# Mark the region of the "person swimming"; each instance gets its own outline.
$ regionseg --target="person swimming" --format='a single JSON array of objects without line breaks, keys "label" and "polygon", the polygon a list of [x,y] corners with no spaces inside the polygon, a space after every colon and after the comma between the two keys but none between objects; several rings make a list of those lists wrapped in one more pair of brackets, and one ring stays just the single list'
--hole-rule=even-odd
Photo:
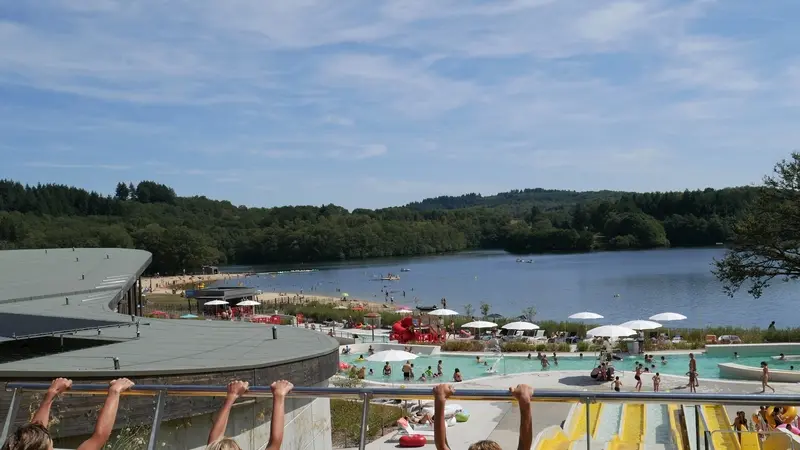
[{"label": "person swimming", "polygon": [[357,362],[361,362],[365,361],[365,359],[363,355],[360,355],[356,360]]}]

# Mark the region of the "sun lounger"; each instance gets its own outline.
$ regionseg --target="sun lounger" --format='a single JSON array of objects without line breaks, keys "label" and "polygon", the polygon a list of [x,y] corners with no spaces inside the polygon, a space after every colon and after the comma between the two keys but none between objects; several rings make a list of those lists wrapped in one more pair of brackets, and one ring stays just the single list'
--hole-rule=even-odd
[{"label": "sun lounger", "polygon": [[400,428],[400,434],[412,435],[416,434],[426,436],[433,436],[434,432],[432,424],[430,425],[413,425],[409,423],[406,419],[402,418],[397,420],[397,423]]}]

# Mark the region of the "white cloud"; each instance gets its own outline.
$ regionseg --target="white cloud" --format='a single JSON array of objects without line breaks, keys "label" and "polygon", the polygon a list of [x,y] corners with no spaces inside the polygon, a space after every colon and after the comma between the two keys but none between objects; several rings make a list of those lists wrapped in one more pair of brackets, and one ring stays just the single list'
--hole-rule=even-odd
[{"label": "white cloud", "polygon": [[323,118],[323,123],[336,125],[341,126],[350,126],[354,125],[354,121],[349,118],[341,116],[329,114]]},{"label": "white cloud", "polygon": [[42,162],[34,161],[23,164],[28,167],[56,169],[81,169],[104,170],[120,171],[129,170],[133,167],[129,165],[113,164],[84,164],[64,163]]},{"label": "white cloud", "polygon": [[[742,0],[719,2],[704,0],[511,0],[500,2],[477,0],[404,0],[331,2],[320,0],[196,0],[176,3],[157,0],[53,0],[49,2],[12,2],[0,23],[0,41],[8,43],[0,54],[0,87],[13,93],[0,104],[0,145],[16,148],[25,142],[28,158],[46,161],[58,144],[75,151],[75,161],[60,168],[130,167],[115,160],[140,151],[142,160],[157,160],[174,167],[190,155],[193,170],[210,171],[221,162],[290,169],[294,163],[310,173],[328,171],[334,163],[354,179],[364,170],[381,170],[385,157],[398,170],[431,169],[423,178],[448,170],[464,178],[449,181],[452,188],[465,188],[481,173],[488,186],[500,187],[507,178],[563,181],[579,171],[578,184],[596,174],[602,182],[608,173],[650,173],[681,158],[710,168],[733,152],[742,166],[724,170],[734,178],[751,169],[754,147],[770,155],[792,148],[800,103],[800,66],[790,44],[798,35],[791,25],[791,1],[779,0],[763,6]],[[422,180],[405,185],[410,191],[436,193],[440,187]],[[220,183],[237,176],[217,173]]]}]

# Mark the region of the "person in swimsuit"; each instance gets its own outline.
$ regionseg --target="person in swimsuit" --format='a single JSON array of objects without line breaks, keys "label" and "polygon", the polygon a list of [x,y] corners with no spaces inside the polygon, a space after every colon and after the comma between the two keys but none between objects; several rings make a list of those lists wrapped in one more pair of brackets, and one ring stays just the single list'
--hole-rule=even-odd
[{"label": "person in swimsuit", "polygon": [[663,365],[667,364],[667,360],[666,360],[665,356],[661,356],[661,364]]},{"label": "person in swimsuit", "polygon": [[634,379],[636,380],[636,384],[635,387],[637,392],[640,392],[642,385],[641,375],[642,371],[642,366],[637,364],[635,372]]},{"label": "person in swimsuit", "polygon": [[549,363],[547,358],[546,355],[543,355],[541,359],[542,370],[543,369],[545,369],[549,367]]},{"label": "person in swimsuit", "polygon": [[556,352],[554,352],[553,355],[553,362],[555,366],[558,366],[558,360]]},{"label": "person in swimsuit", "polygon": [[438,360],[437,367],[437,374],[438,376],[442,376],[443,374],[443,364],[442,360]]},{"label": "person in swimsuit", "polygon": [[768,364],[765,362],[761,362],[762,371],[762,375],[761,379],[762,383],[762,389],[761,393],[764,393],[767,387],[771,389],[774,394],[775,390],[775,389],[768,384],[769,380],[769,373]]},{"label": "person in swimsuit", "polygon": [[741,433],[749,430],[747,420],[744,411],[737,411],[736,416],[732,425],[731,425],[736,433],[741,445]]},{"label": "person in swimsuit", "polygon": [[409,361],[407,361],[402,367],[401,369],[403,373],[403,377],[404,381],[410,381],[412,378],[412,371],[411,366]]},{"label": "person in swimsuit", "polygon": [[454,382],[462,382],[462,377],[460,371],[460,369],[456,368],[454,372],[453,377]]},{"label": "person in swimsuit", "polygon": [[614,391],[619,392],[621,392],[620,391],[622,384],[622,383],[619,377],[617,376],[612,382],[612,387]]},{"label": "person in swimsuit", "polygon": [[384,367],[383,368],[383,374],[386,378],[387,377],[391,376],[392,372],[392,369],[389,362],[386,362]]},{"label": "person in swimsuit", "polygon": [[[694,381],[694,387],[699,387],[699,383],[696,376],[697,369],[696,365],[696,361],[693,353],[690,353],[689,356],[690,360],[689,361],[689,372],[695,374]],[[691,391],[696,393],[696,390]]]},{"label": "person in swimsuit", "polygon": [[659,392],[659,388],[661,380],[660,379],[660,373],[656,373],[652,378],[653,383],[654,387],[654,392]]},{"label": "person in swimsuit", "polygon": [[689,384],[690,392],[695,393],[696,393],[696,391],[697,383],[696,385],[697,372],[693,371],[691,371],[686,374],[689,376]]},{"label": "person in swimsuit", "polygon": [[773,410],[772,417],[775,424],[775,428],[776,428],[784,423],[783,411],[783,407],[777,407],[777,406],[773,408]]}]

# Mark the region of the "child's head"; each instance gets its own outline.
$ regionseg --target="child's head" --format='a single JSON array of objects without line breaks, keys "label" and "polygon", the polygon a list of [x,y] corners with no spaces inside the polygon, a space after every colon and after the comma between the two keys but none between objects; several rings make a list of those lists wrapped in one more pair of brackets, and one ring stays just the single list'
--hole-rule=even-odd
[{"label": "child's head", "polygon": [[656,372],[656,377],[660,377],[660,373]]},{"label": "child's head", "polygon": [[229,438],[223,438],[212,443],[207,446],[205,450],[241,450],[241,447],[233,439]]},{"label": "child's head", "polygon": [[619,381],[619,376],[616,376],[615,379],[615,381]]},{"label": "child's head", "polygon": [[499,444],[493,441],[489,440],[484,440],[472,444],[467,450],[502,450]]}]

